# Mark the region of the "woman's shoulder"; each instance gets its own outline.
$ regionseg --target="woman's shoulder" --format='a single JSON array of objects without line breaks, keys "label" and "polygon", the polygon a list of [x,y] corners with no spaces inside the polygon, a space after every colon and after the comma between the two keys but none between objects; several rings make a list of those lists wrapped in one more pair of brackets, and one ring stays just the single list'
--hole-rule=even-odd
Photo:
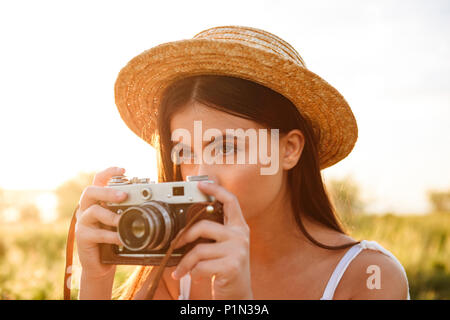
[{"label": "woman's shoulder", "polygon": [[335,299],[359,299],[363,300],[370,299],[385,299],[389,300],[400,299],[407,299],[409,290],[407,277],[403,267],[399,261],[388,251],[376,242],[363,240],[359,245],[362,249],[351,262],[344,273],[335,293]]}]

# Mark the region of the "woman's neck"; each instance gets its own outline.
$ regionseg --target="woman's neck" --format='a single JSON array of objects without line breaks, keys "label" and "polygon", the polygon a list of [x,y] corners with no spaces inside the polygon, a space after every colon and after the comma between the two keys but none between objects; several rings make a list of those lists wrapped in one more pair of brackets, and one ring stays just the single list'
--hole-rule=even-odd
[{"label": "woman's neck", "polygon": [[331,254],[329,250],[321,248],[310,241],[300,229],[295,219],[294,214],[301,214],[301,221],[308,233],[317,241],[329,245],[343,245],[355,241],[350,236],[325,226],[314,220],[304,213],[294,213],[289,197],[286,192],[282,192],[280,196],[273,201],[264,212],[246,220],[250,230],[250,262],[263,268],[266,269],[278,266],[285,267],[288,265],[297,264],[297,268],[302,266],[307,266],[317,258]]},{"label": "woman's neck", "polygon": [[[289,197],[286,191],[280,190],[279,196],[275,197],[275,200],[262,212],[253,217],[246,219],[250,229],[250,261],[259,264],[270,265],[276,262],[278,263],[285,258],[289,260],[300,251],[309,250],[312,246],[300,230],[294,218],[294,214]],[[303,218],[302,222],[306,223]]]}]

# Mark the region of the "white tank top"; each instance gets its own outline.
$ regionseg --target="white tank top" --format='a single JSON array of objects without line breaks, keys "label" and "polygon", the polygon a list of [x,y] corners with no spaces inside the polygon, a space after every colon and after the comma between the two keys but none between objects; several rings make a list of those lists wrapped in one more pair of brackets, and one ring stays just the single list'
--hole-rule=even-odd
[{"label": "white tank top", "polygon": [[[320,300],[332,300],[336,289],[346,269],[353,259],[364,249],[369,249],[378,251],[392,258],[401,268],[407,280],[407,276],[403,266],[393,254],[374,241],[362,240],[361,242],[349,248],[345,255],[341,259],[332,274],[328,282]],[[191,278],[189,273],[188,273],[180,279],[180,294],[177,300],[188,300],[189,298],[191,282]],[[409,285],[408,286],[407,300],[410,300]]]}]

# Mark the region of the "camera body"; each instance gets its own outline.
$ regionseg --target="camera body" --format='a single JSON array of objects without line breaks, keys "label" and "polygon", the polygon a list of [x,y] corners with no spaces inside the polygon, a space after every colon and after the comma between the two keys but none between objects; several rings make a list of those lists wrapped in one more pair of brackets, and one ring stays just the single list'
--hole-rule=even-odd
[{"label": "camera body", "polygon": [[[188,176],[186,181],[155,183],[146,178],[141,179],[136,177],[129,180],[124,176],[115,176],[108,183],[108,187],[127,192],[128,196],[126,200],[118,204],[107,202],[106,207],[120,216],[117,228],[107,227],[111,230],[117,231],[122,245],[100,244],[100,255],[102,263],[111,264],[140,265],[159,265],[169,248],[171,242],[182,228],[186,225],[192,216],[189,212],[190,207],[194,205],[214,201],[214,197],[202,193],[197,187],[197,181],[205,180],[211,182],[207,176]],[[199,242],[210,242],[214,240],[204,239],[200,239],[173,251],[167,265],[172,266],[178,264],[184,254]],[[204,214],[199,219],[209,219],[223,224],[223,213],[220,209],[213,212]]]}]

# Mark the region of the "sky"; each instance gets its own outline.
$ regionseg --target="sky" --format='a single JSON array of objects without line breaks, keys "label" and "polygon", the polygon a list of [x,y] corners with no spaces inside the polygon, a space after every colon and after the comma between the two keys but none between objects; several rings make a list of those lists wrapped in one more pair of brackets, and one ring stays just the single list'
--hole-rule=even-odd
[{"label": "sky", "polygon": [[82,171],[98,171],[111,166],[126,167],[128,175],[156,179],[155,151],[128,129],[121,119],[114,102],[114,85],[118,72],[131,59],[143,51],[161,43],[191,38],[203,29],[223,25],[240,25],[260,28],[275,34],[288,42],[300,53],[308,68],[334,86],[350,104],[358,124],[359,136],[353,152],[345,159],[323,172],[325,179],[351,176],[361,187],[369,209],[374,212],[418,213],[428,210],[426,191],[430,189],[450,189],[450,1],[284,1],[75,1],[4,1],[0,3],[0,86],[1,90],[0,111],[0,189],[52,189]]}]

